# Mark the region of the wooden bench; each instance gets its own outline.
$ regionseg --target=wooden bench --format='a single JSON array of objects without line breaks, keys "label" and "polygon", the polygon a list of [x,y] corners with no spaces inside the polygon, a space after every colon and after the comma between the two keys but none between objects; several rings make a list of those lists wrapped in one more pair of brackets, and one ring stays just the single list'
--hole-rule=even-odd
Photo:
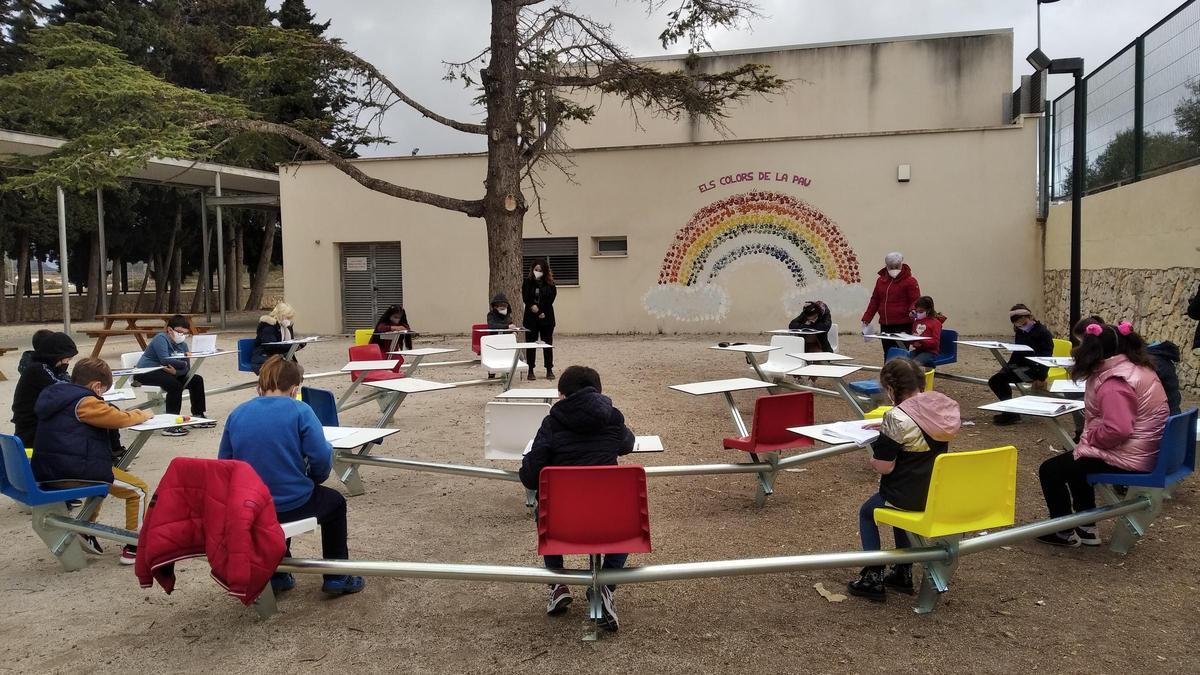
[{"label": "wooden bench", "polygon": [[[89,330],[84,332],[89,338],[98,338],[90,356],[98,357],[108,337],[127,336],[134,336],[142,349],[146,348],[149,340],[155,335],[163,331],[163,327],[146,327],[137,326],[130,328]],[[191,331],[195,334],[205,333],[212,330],[213,326],[207,325],[194,325]]]}]

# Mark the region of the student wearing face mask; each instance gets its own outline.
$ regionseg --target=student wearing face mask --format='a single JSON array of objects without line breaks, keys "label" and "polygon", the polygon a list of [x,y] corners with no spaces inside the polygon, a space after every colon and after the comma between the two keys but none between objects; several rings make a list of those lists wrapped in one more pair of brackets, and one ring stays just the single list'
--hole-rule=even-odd
[{"label": "student wearing face mask", "polygon": [[[522,284],[522,296],[525,306],[523,325],[529,332],[526,337],[530,341],[541,341],[547,344],[553,344],[553,334],[555,326],[554,303],[557,291],[552,272],[546,259],[540,258],[534,261],[529,275]],[[535,380],[535,363],[538,350],[529,348],[526,352],[528,367],[527,380]],[[544,352],[547,380],[555,379],[553,368],[553,349],[539,350]]]},{"label": "student wearing face mask", "polygon": [[69,336],[60,331],[49,335],[35,335],[33,343],[34,349],[21,373],[13,395],[12,407],[15,435],[20,437],[26,448],[33,448],[38,424],[35,406],[39,396],[44,389],[57,382],[69,380],[68,364],[78,353],[75,343]]},{"label": "student wearing face mask", "polygon": [[[372,336],[371,343],[380,344],[382,349],[385,345],[380,334],[391,332],[411,330],[405,309],[399,305],[390,305],[379,318],[376,325],[375,332]],[[403,335],[397,343],[397,347],[408,350],[412,350],[412,335]]]},{"label": "student wearing face mask", "polygon": [[947,318],[935,309],[934,302],[930,296],[922,296],[915,302],[911,313],[912,323],[909,333],[928,339],[914,343],[908,356],[926,369],[932,368],[936,357],[939,352],[942,327]]},{"label": "student wearing face mask", "polygon": [[[295,339],[295,313],[292,307],[284,302],[279,302],[268,315],[261,316],[257,328],[254,347],[251,357],[252,372],[259,373],[262,366],[272,355],[286,355],[290,349],[290,345],[278,345],[273,343]],[[303,349],[305,345],[300,343],[299,348]]]},{"label": "student wearing face mask", "polygon": [[[893,252],[885,255],[885,267],[879,270],[874,289],[868,305],[862,317],[863,335],[867,335],[871,320],[878,314],[880,332],[891,333],[907,332],[911,326],[910,310],[915,302],[921,295],[919,284],[900,252]],[[889,340],[881,340],[884,353],[892,347],[902,347],[905,345]]]},{"label": "student wearing face mask", "polygon": [[511,309],[506,295],[503,293],[499,293],[491,300],[489,312],[486,317],[486,321],[488,329],[515,329],[516,326],[511,313]]},{"label": "student wearing face mask", "polygon": [[[189,362],[186,358],[188,350],[187,338],[190,334],[190,321],[182,315],[176,315],[170,318],[165,329],[150,341],[137,364],[137,368],[159,367],[163,369],[134,376],[134,380],[139,384],[160,387],[165,395],[165,414],[178,415],[181,411],[184,382],[189,393],[192,416],[206,417],[204,381],[198,374],[188,380]],[[188,430],[181,427],[173,427],[162,430],[164,436],[187,436]],[[196,428],[215,428],[215,422],[207,422],[202,424],[192,425]]]},{"label": "student wearing face mask", "polygon": [[[1023,304],[1016,304],[1010,309],[1009,316],[1014,328],[1014,343],[1031,347],[1034,352],[1013,352],[1004,368],[989,378],[988,385],[999,400],[1009,400],[1012,396],[1010,384],[1045,381],[1048,374],[1047,367],[1028,360],[1028,357],[1049,357],[1053,355],[1053,336],[1047,327],[1037,321],[1028,307]],[[1004,412],[993,416],[993,422],[998,425],[1009,425],[1022,421],[1019,414]]]}]

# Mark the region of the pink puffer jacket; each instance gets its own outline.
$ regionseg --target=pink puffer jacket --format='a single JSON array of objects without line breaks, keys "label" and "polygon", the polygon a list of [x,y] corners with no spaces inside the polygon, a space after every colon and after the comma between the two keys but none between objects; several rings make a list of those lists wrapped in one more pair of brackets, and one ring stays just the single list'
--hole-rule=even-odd
[{"label": "pink puffer jacket", "polygon": [[[1122,354],[1106,359],[1086,383],[1084,416],[1085,420],[1084,432],[1073,453],[1076,458],[1097,458],[1112,466],[1136,472],[1146,472],[1153,469],[1169,412],[1166,394],[1154,369],[1134,365]],[[1097,392],[1102,384],[1112,378],[1120,378],[1129,384],[1136,396],[1136,413],[1131,436],[1117,447],[1100,447],[1092,444],[1088,428],[1097,422],[1103,411],[1099,409]]]}]

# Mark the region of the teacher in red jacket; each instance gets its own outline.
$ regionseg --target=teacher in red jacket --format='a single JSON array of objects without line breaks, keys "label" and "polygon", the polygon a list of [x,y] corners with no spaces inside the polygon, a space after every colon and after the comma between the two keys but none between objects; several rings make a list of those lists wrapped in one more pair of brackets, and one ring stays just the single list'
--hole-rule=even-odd
[{"label": "teacher in red jacket", "polygon": [[[891,333],[908,331],[911,327],[911,318],[909,313],[921,293],[918,281],[912,274],[910,267],[904,263],[903,255],[898,252],[891,252],[885,256],[885,267],[879,270],[875,286],[866,310],[862,317],[863,331],[866,335],[869,324],[878,312],[880,331]],[[884,354],[891,347],[906,347],[893,341],[882,340]]]}]

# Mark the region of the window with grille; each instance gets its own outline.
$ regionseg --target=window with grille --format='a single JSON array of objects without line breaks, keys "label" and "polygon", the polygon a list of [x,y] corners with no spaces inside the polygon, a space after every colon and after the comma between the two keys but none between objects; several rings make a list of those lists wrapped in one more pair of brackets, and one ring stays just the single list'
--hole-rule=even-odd
[{"label": "window with grille", "polygon": [[523,278],[528,276],[534,261],[539,258],[546,258],[556,283],[560,285],[579,285],[578,237],[555,237],[547,238],[523,239]]}]

